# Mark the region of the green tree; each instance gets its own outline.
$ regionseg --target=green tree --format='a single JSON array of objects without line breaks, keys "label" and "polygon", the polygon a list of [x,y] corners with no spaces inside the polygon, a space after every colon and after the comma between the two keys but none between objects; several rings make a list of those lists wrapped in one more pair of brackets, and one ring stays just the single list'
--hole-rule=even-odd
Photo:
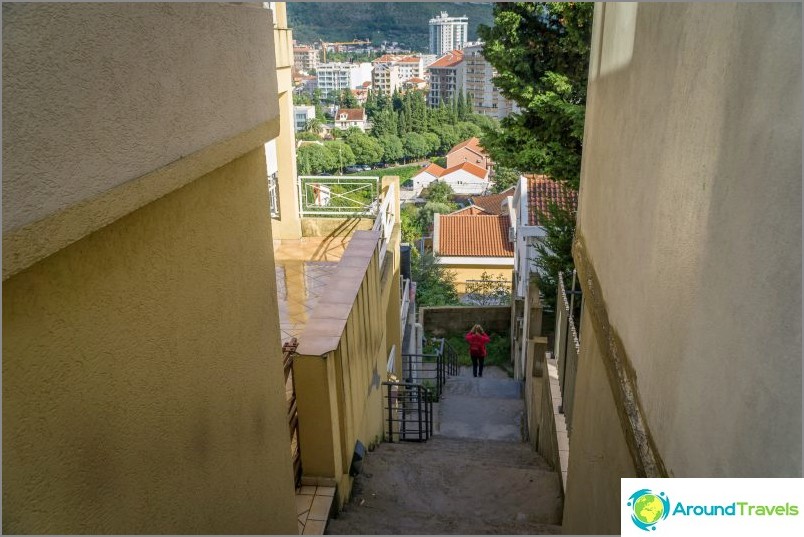
[{"label": "green tree", "polygon": [[346,143],[352,150],[357,164],[374,164],[381,161],[383,156],[383,147],[376,139],[356,129],[357,132],[347,132],[345,139]]},{"label": "green tree", "polygon": [[349,145],[341,141],[335,141],[324,144],[325,149],[329,154],[331,159],[332,165],[327,171],[342,173],[343,168],[347,166],[353,165],[357,162],[355,156]]},{"label": "green tree", "polygon": [[417,305],[421,307],[449,305],[459,305],[458,295],[455,285],[456,274],[446,268],[438,262],[438,258],[431,253],[420,255],[416,249],[411,249],[411,271],[412,279],[417,282],[416,291],[416,297]]},{"label": "green tree", "polygon": [[536,247],[538,255],[535,261],[537,268],[535,279],[544,301],[549,308],[555,311],[558,285],[557,280],[559,272],[570,273],[574,267],[571,250],[575,226],[575,214],[550,203],[548,207],[548,214],[539,214],[540,225],[545,228],[546,236]]},{"label": "green tree", "polygon": [[293,94],[293,104],[296,106],[307,105],[311,105],[312,101],[309,95],[301,93],[303,94]]},{"label": "green tree", "polygon": [[413,159],[420,159],[427,155],[428,146],[427,141],[421,134],[413,132],[406,134],[403,140],[403,145],[406,156]]},{"label": "green tree", "polygon": [[502,274],[494,276],[486,271],[483,271],[479,280],[476,280],[466,283],[466,300],[470,303],[483,306],[498,305],[509,305],[511,298],[511,281],[506,279]]},{"label": "green tree", "polygon": [[416,218],[416,224],[422,232],[426,232],[429,234],[434,222],[434,214],[447,214],[453,212],[457,206],[451,202],[433,201],[427,201],[418,211]]},{"label": "green tree", "polygon": [[461,141],[454,126],[450,124],[444,124],[433,127],[432,131],[439,136],[440,142],[439,151],[444,154]]},{"label": "green tree", "polygon": [[402,142],[400,138],[394,134],[386,134],[379,137],[378,141],[383,149],[383,158],[385,162],[396,162],[400,160],[404,157],[404,150]]},{"label": "green tree", "polygon": [[500,193],[517,184],[520,174],[517,170],[498,165],[495,169],[495,175],[493,181],[494,181],[491,188],[493,194]]},{"label": "green tree", "polygon": [[351,89],[346,88],[342,90],[339,94],[339,106],[342,108],[355,109],[360,107],[358,102]]},{"label": "green tree", "polygon": [[483,50],[484,57],[499,71],[494,81],[505,96],[514,100],[523,110],[504,119],[499,130],[484,130],[482,142],[495,161],[509,167],[544,173],[577,189],[579,180],[593,4],[589,2],[556,2],[552,3],[497,3],[494,8],[494,27],[480,25],[478,32],[485,42]]},{"label": "green tree", "polygon": [[433,155],[438,153],[440,148],[440,139],[437,134],[430,132],[424,132],[422,135],[426,141],[428,149],[427,152],[428,155]]},{"label": "green tree", "polygon": [[330,171],[337,165],[331,153],[324,145],[314,143],[312,144],[306,144],[298,148],[297,153],[297,170],[302,175],[316,175],[326,171]]},{"label": "green tree", "polygon": [[324,128],[323,122],[319,118],[316,117],[308,119],[305,123],[303,131],[310,133],[320,136]]},{"label": "green tree", "polygon": [[422,237],[423,233],[418,217],[419,209],[413,205],[407,204],[402,207],[400,216],[401,220],[401,233],[403,242],[414,243]]},{"label": "green tree", "polygon": [[387,135],[397,135],[398,131],[398,125],[397,114],[390,110],[382,110],[374,115],[372,122],[372,127],[371,131],[372,135],[378,138]]},{"label": "green tree", "polygon": [[296,141],[320,141],[321,137],[312,132],[302,131],[296,133]]},{"label": "green tree", "polygon": [[461,121],[455,125],[455,131],[458,137],[461,141],[466,140],[473,137],[477,137],[481,136],[482,132],[481,128],[475,124],[471,122],[467,121]]},{"label": "green tree", "polygon": [[428,186],[425,193],[423,193],[423,197],[429,202],[448,204],[454,205],[452,200],[455,193],[451,186],[445,182],[436,180]]}]

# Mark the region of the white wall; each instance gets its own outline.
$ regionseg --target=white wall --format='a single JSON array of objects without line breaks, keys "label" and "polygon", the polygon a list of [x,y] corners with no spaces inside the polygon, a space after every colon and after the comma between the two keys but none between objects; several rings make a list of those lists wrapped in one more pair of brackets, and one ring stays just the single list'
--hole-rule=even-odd
[{"label": "white wall", "polygon": [[441,180],[449,184],[453,189],[456,194],[483,194],[487,189],[489,185],[489,181],[479,179],[474,175],[462,170],[457,170],[449,174],[442,176]]}]

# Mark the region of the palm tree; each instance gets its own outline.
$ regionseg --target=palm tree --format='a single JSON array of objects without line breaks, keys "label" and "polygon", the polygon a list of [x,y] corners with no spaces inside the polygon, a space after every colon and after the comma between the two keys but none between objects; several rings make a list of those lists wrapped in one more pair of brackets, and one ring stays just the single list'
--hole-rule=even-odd
[{"label": "palm tree", "polygon": [[317,135],[320,135],[324,129],[323,123],[317,118],[314,117],[309,119],[305,123],[304,128],[304,132],[310,132]]}]

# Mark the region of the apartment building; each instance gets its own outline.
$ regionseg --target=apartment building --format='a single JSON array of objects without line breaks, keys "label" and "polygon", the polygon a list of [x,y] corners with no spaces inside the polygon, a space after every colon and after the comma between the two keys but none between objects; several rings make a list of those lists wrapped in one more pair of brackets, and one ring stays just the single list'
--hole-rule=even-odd
[{"label": "apartment building", "polygon": [[296,133],[303,130],[309,120],[315,118],[315,106],[309,105],[298,105],[293,107],[294,113],[294,129]]},{"label": "apartment building", "polygon": [[430,89],[428,95],[428,106],[436,107],[443,103],[447,103],[457,98],[459,92],[464,91],[466,82],[464,58],[463,52],[459,50],[454,50],[446,53],[428,67]]},{"label": "apartment building", "polygon": [[372,84],[374,88],[386,94],[391,94],[395,91],[405,89],[405,83],[413,79],[424,80],[425,72],[425,65],[422,56],[408,56],[392,55],[386,54],[377,59],[372,62],[373,67],[372,72]]},{"label": "apartment building", "polygon": [[24,534],[296,534],[298,530],[279,332],[277,297],[274,266],[265,145],[275,140],[279,178],[292,169],[291,35],[285,24],[283,4],[196,4],[33,3],[3,5],[3,51],[3,102],[3,533]]},{"label": "apartment building", "polygon": [[362,86],[363,82],[372,81],[372,76],[371,74],[372,66],[369,62],[359,63],[331,62],[319,64],[317,71],[317,87],[320,91],[323,98],[327,98],[336,97],[343,89],[354,89]]},{"label": "apartment building", "polygon": [[294,66],[297,71],[304,72],[309,72],[318,68],[319,62],[319,51],[309,46],[299,46],[293,48]]},{"label": "apartment building", "polygon": [[461,49],[468,39],[468,17],[464,16],[460,17],[450,17],[447,12],[441,12],[439,16],[429,20],[429,53],[441,56],[452,50]]},{"label": "apartment building", "polygon": [[493,77],[497,76],[497,70],[483,57],[482,50],[483,44],[479,42],[465,44],[463,49],[465,66],[466,85],[465,90],[471,97],[471,102],[474,112],[499,119],[501,119],[518,110],[516,103],[504,97],[492,81]]}]

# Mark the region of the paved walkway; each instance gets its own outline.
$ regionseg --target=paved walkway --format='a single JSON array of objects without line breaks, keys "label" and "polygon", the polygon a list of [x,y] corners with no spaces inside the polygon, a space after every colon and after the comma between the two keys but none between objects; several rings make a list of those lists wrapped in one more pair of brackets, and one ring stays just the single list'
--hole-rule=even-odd
[{"label": "paved walkway", "polygon": [[487,368],[483,378],[472,378],[470,368],[462,368],[460,376],[448,379],[439,407],[435,438],[425,443],[383,443],[365,458],[362,474],[356,478],[351,500],[338,517],[329,521],[326,533],[346,535],[379,534],[559,534],[562,506],[559,477],[529,445],[521,441],[520,425],[523,412],[520,382],[510,379],[500,368]]}]

